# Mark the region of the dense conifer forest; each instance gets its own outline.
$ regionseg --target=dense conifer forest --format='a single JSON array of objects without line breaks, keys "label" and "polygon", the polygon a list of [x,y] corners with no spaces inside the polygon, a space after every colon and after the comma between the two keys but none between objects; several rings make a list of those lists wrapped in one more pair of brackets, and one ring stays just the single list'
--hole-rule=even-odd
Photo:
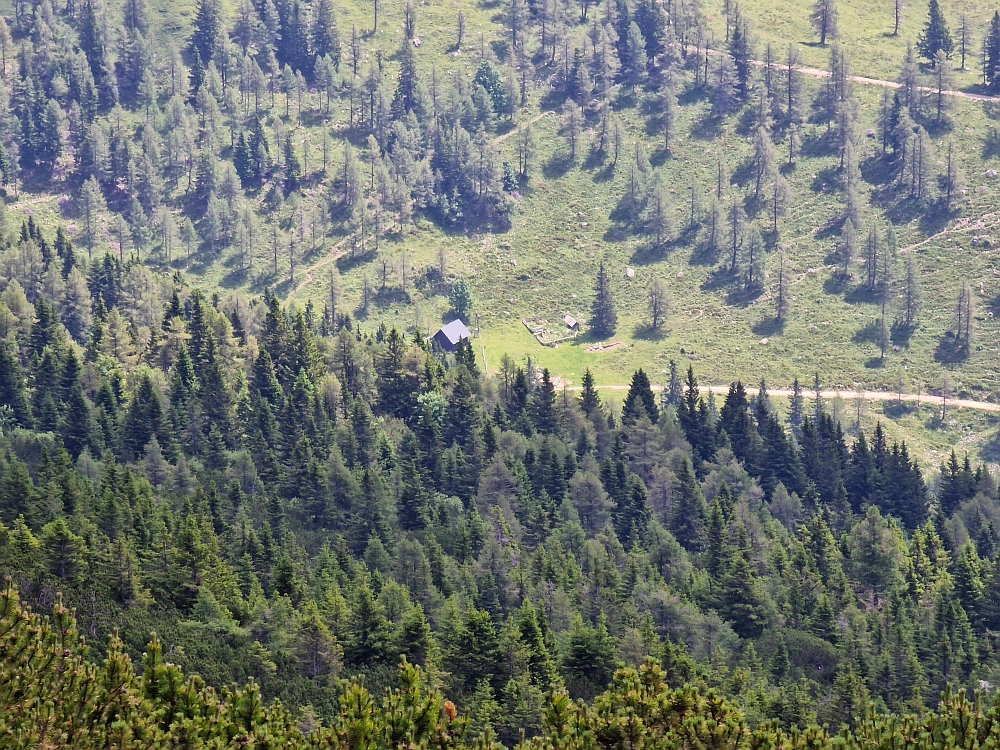
[{"label": "dense conifer forest", "polygon": [[[901,52],[901,74],[861,93],[833,0],[802,10],[829,71],[808,71],[793,45],[779,52],[735,2],[711,9],[696,0],[507,0],[455,5],[317,0],[199,0],[193,9],[136,0],[14,0],[0,33],[0,581],[0,747],[298,747],[564,750],[602,748],[992,747],[1000,718],[1000,492],[996,478],[942,415],[914,429],[962,444],[931,465],[897,424],[851,416],[821,390],[859,365],[903,392],[912,377],[942,394],[989,398],[996,346],[991,191],[962,165],[997,158],[996,100],[961,110],[1000,89],[1000,15],[957,19],[932,0],[912,46],[900,40],[901,2],[885,44]],[[586,359],[576,344],[513,358],[495,345],[505,317],[572,304],[587,318],[579,341],[634,347],[649,361]],[[740,382],[764,357],[797,375],[788,400]],[[427,333],[459,317],[478,333],[448,353]],[[544,195],[550,208],[575,211],[553,234],[526,236]],[[630,383],[622,403],[598,387],[616,367]],[[699,368],[725,376],[726,396],[699,387]],[[676,320],[678,295],[698,297],[697,316]],[[571,242],[576,253],[555,275],[547,264]],[[720,336],[696,355],[681,335]],[[757,353],[742,352],[735,331],[750,327]],[[584,214],[572,190],[604,200]],[[983,73],[970,84],[965,57]]]},{"label": "dense conifer forest", "polygon": [[447,356],[426,340],[309,309],[291,314],[275,299],[217,298],[154,275],[142,298],[128,300],[143,269],[106,256],[85,281],[92,296],[113,305],[91,324],[82,347],[43,296],[32,305],[13,283],[3,295],[9,337],[0,352],[4,423],[0,473],[0,564],[33,607],[71,609],[97,653],[142,664],[145,644],[155,630],[163,658],[220,690],[252,680],[262,700],[280,699],[288,710],[329,722],[343,710],[344,680],[361,680],[373,695],[400,688],[400,660],[424,670],[420,679],[459,705],[472,737],[493,736],[508,745],[540,733],[552,690],[589,701],[610,686],[617,668],[657,660],[678,685],[727,695],[752,727],[853,723],[866,711],[923,712],[949,687],[990,689],[998,669],[994,641],[1000,622],[996,483],[987,470],[955,455],[942,467],[919,467],[902,443],[889,444],[880,427],[849,440],[822,401],[794,398],[786,415],[736,382],[722,403],[701,396],[693,368],[658,395],[639,369],[620,411],[608,409],[588,376],[579,393],[556,389],[548,373],[505,360],[489,378],[481,372],[468,342]]}]

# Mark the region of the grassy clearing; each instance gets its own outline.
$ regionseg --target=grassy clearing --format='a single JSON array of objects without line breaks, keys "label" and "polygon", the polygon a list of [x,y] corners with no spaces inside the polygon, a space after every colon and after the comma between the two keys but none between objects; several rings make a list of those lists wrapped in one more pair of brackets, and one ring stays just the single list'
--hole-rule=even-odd
[{"label": "grassy clearing", "polygon": [[[855,75],[894,81],[898,77],[902,58],[908,42],[915,44],[927,21],[927,1],[921,0],[905,2],[898,35],[893,36],[894,20],[894,0],[870,2],[863,0],[840,0],[838,4],[840,43],[849,54]],[[822,48],[808,21],[812,3],[791,4],[780,0],[742,0],[739,4],[742,13],[751,19],[752,30],[761,51],[770,43],[779,57],[783,59],[790,44],[797,48],[805,65],[826,68],[829,49]],[[955,0],[941,4],[955,41],[955,73],[958,86],[964,89],[981,83],[980,53],[995,6],[980,0]],[[711,7],[706,10],[711,28],[716,38],[725,41],[725,16],[720,2],[719,8]],[[963,13],[967,17],[970,31],[965,71],[960,70],[959,33]]]},{"label": "grassy clearing", "polygon": [[[908,342],[881,362],[870,332],[879,310],[861,295],[831,285],[830,259],[836,250],[843,203],[834,155],[816,145],[825,126],[805,126],[803,158],[787,173],[795,198],[779,229],[793,277],[791,315],[781,330],[773,324],[774,263],[772,258],[766,292],[748,303],[730,303],[727,290],[707,283],[716,264],[699,259],[697,233],[684,233],[688,184],[693,177],[707,193],[714,185],[717,158],[722,157],[730,177],[726,199],[745,195],[752,136],[737,116],[716,124],[706,121],[708,105],[696,92],[684,92],[671,154],[665,153],[655,126],[655,105],[640,91],[636,102],[622,101],[618,108],[631,141],[640,141],[671,189],[677,238],[665,251],[651,252],[649,238],[633,234],[610,218],[623,193],[627,156],[615,172],[585,156],[568,166],[557,116],[542,117],[533,127],[539,146],[536,171],[518,206],[509,232],[495,235],[445,231],[424,220],[386,237],[378,254],[358,263],[338,262],[348,304],[357,310],[365,282],[379,291],[379,256],[411,267],[408,289],[378,294],[367,311],[356,311],[366,327],[384,323],[432,333],[446,316],[448,304],[442,290],[413,283],[422,268],[436,267],[443,248],[451,276],[471,279],[483,323],[481,344],[492,367],[505,352],[519,359],[529,356],[571,382],[589,366],[602,383],[624,383],[640,365],[662,382],[670,360],[693,364],[704,382],[722,383],[734,378],[785,386],[819,372],[826,387],[889,388],[902,367],[915,388],[934,388],[949,369],[957,396],[994,399],[1000,392],[1000,337],[992,312],[1000,302],[1000,272],[996,250],[971,247],[972,237],[991,233],[999,203],[987,169],[1000,169],[1000,160],[986,144],[990,124],[978,103],[958,101],[952,130],[935,134],[935,171],[941,171],[945,141],[953,139],[967,176],[968,194],[962,201],[961,216],[980,220],[981,226],[961,227],[951,217],[924,218],[911,206],[881,200],[892,191],[878,159],[875,139],[862,138],[862,169],[874,207],[866,215],[895,221],[901,245],[917,256],[925,296],[921,325]],[[419,64],[425,85],[435,72],[442,87],[458,76],[472,77],[481,49],[502,50],[502,5],[449,0],[418,5]],[[214,258],[204,248],[169,264],[201,285],[260,291],[266,286],[286,296],[305,279],[304,268],[325,258],[344,236],[338,229],[297,260],[294,280],[284,250],[275,275],[265,223],[249,275],[240,273],[234,249]],[[906,40],[917,36],[925,18],[923,3],[908,6],[900,38],[889,37],[892,7],[845,0],[840,3],[841,33],[857,74],[895,78]],[[613,275],[620,320],[616,339],[628,346],[613,352],[589,353],[590,335],[552,349],[539,346],[519,321],[524,316],[588,318],[597,266],[606,257]],[[740,5],[761,44],[802,45],[804,64],[825,67],[830,52],[811,44],[807,5],[751,0]],[[347,103],[341,98],[328,118],[318,113],[314,95],[295,137],[300,150],[309,142],[309,172],[302,201],[308,208],[319,200],[327,177],[319,173],[321,129],[328,126],[333,150],[328,176],[336,172],[346,131]],[[338,5],[338,21],[345,48],[353,23],[365,34],[362,73],[382,49],[395,76],[394,54],[401,42],[403,3],[385,3],[377,33],[371,34],[371,3],[348,2]],[[972,284],[978,303],[977,349],[965,364],[947,368],[935,360],[935,350],[951,322],[956,295],[964,279]],[[992,424],[986,417],[956,417],[955,430],[930,430],[926,419],[906,413],[896,423],[899,430],[919,433],[923,451],[941,450],[970,431],[979,441]],[[666,281],[672,302],[669,320],[658,337],[646,330],[645,292],[654,274]],[[193,15],[194,2],[154,0],[151,15],[182,40]],[[13,208],[33,212],[43,221],[76,222],[55,197],[28,193]],[[874,127],[882,89],[859,85],[863,132]],[[315,274],[294,302],[325,299],[329,267]],[[545,85],[540,82],[517,121],[526,123],[546,110],[539,101]],[[463,52],[453,50],[457,11],[466,12],[468,28]],[[988,7],[970,2],[966,8],[981,34]],[[706,8],[717,37],[724,35],[722,10],[714,4]],[[505,160],[516,162],[514,137],[499,144]],[[166,268],[165,259],[155,247],[147,260]],[[960,8],[945,7],[955,32]],[[580,23],[571,32],[580,45],[587,28]],[[809,78],[805,89],[810,100],[820,82]],[[976,82],[970,72],[959,80],[965,87]],[[402,284],[398,271],[388,280],[393,288]],[[173,186],[179,205],[184,180]],[[636,270],[634,279],[625,279],[626,266]],[[275,112],[285,111],[280,94]],[[552,72],[542,67],[539,81]]]}]

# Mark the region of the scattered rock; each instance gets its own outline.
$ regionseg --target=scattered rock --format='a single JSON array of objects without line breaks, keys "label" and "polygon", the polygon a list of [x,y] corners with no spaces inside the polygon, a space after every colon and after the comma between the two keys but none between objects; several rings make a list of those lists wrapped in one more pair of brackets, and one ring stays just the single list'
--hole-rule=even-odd
[{"label": "scattered rock", "polygon": [[589,223],[587,222],[581,222],[580,225],[581,228],[585,228],[589,226]]},{"label": "scattered rock", "polygon": [[988,178],[995,178],[997,175],[997,171],[993,169],[989,169],[985,173]]},{"label": "scattered rock", "polygon": [[529,281],[531,280],[531,276],[527,274],[523,274],[518,277],[518,280],[523,281]]},{"label": "scattered rock", "polygon": [[681,272],[678,272],[677,277],[678,279],[682,279],[684,274],[683,275],[683,271],[679,271]]},{"label": "scattered rock", "polygon": [[866,137],[870,139],[874,139],[876,136],[876,131],[873,129],[868,129],[866,132]]},{"label": "scattered rock", "polygon": [[633,268],[629,267],[627,268],[626,269],[626,277],[630,279],[634,278],[635,276],[635,271]]},{"label": "scattered rock", "polygon": [[762,338],[759,342],[763,345],[767,345],[769,342],[768,338]]}]

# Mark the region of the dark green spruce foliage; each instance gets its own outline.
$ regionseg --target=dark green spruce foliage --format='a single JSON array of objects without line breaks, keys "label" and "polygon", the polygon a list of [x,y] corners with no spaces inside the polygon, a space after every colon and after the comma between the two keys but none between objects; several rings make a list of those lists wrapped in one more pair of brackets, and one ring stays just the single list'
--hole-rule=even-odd
[{"label": "dark green spruce foliage", "polygon": [[939,0],[929,0],[928,15],[927,23],[918,39],[917,48],[921,55],[933,64],[935,57],[940,50],[950,57],[954,44],[946,21],[939,4]]},{"label": "dark green spruce foliage", "polygon": [[[267,705],[256,682],[218,693],[165,658],[163,644],[156,638],[144,649],[139,675],[122,641],[114,636],[100,665],[87,660],[87,648],[68,609],[58,602],[51,620],[32,613],[9,585],[0,598],[0,675],[8,689],[0,691],[0,731],[36,745],[55,733],[63,746],[82,749],[187,746],[195,736],[200,742],[229,745],[234,737],[289,748],[347,746],[362,733],[369,748],[387,749],[404,740],[416,746],[442,750],[482,747],[479,731],[496,743],[491,725],[481,728],[433,685],[433,675],[404,659],[395,677],[398,687],[377,700],[361,680],[343,682],[340,711],[327,723],[318,722],[310,710],[296,717],[281,705]],[[838,670],[827,718],[846,727],[839,733],[810,723],[811,712],[799,686],[789,686],[788,705],[772,704],[777,721],[750,724],[742,710],[713,691],[704,692],[694,685],[672,686],[691,669],[688,659],[668,648],[661,657],[665,668],[652,657],[611,677],[606,660],[611,647],[603,622],[596,630],[577,621],[572,637],[573,670],[592,686],[592,707],[573,702],[565,689],[554,689],[538,703],[542,716],[537,733],[523,745],[530,750],[581,746],[591,737],[616,737],[621,731],[621,715],[634,712],[646,717],[630,743],[639,747],[790,748],[896,746],[917,735],[943,739],[931,746],[956,747],[951,740],[959,731],[977,745],[997,731],[1000,707],[947,690],[934,711],[900,717],[866,713],[872,697],[852,660]],[[313,606],[297,623],[297,660],[321,680],[327,678],[325,665],[337,663],[335,642]],[[216,601],[205,601],[202,611],[222,628],[226,612]],[[787,644],[781,637],[775,662],[777,672],[788,667]],[[53,527],[51,541],[74,544],[65,527]],[[479,694],[492,694],[487,682],[482,682]]]},{"label": "dark green spruce foliage", "polygon": [[590,327],[594,334],[600,337],[608,337],[614,335],[617,328],[617,315],[611,289],[610,280],[603,260],[599,269],[595,290],[595,298],[593,303]]},{"label": "dark green spruce foliage", "polygon": [[[84,348],[67,332],[58,308],[39,296],[0,350],[0,571],[18,582],[24,601],[49,606],[56,591],[97,643],[89,675],[141,657],[153,630],[172,645],[174,662],[198,675],[187,701],[257,701],[263,716],[284,715],[267,700],[323,719],[324,732],[340,731],[346,697],[362,689],[411,691],[416,680],[430,679],[468,715],[467,743],[492,731],[510,743],[528,726],[541,744],[569,709],[561,695],[596,701],[593,721],[635,677],[615,670],[651,658],[668,669],[664,679],[698,705],[700,684],[739,699],[747,721],[789,727],[841,720],[871,704],[894,711],[926,710],[947,685],[975,686],[998,666],[987,639],[1000,625],[996,481],[985,468],[951,455],[929,485],[903,443],[890,444],[880,424],[848,441],[829,413],[803,416],[796,440],[780,411],[735,381],[715,414],[690,367],[673,403],[661,410],[645,371],[635,371],[619,420],[585,372],[580,393],[557,389],[551,372],[511,361],[485,376],[469,346],[452,355],[431,352],[423,339],[390,329],[360,330],[353,319],[323,328],[312,310],[288,311],[274,298],[221,300],[171,282],[162,289],[155,338],[133,338],[121,266],[101,258],[90,270],[93,324]],[[179,729],[156,714],[159,693],[143,687],[121,721],[153,721],[164,736]],[[1,721],[37,727],[34,707],[0,687]],[[41,624],[30,631],[0,629],[0,638],[49,638]],[[201,685],[250,684],[243,692],[208,694]],[[126,692],[158,673],[156,664],[122,683]],[[657,668],[645,667],[649,690],[661,690]],[[21,607],[10,592],[0,606]],[[30,652],[3,650],[2,661]]]}]

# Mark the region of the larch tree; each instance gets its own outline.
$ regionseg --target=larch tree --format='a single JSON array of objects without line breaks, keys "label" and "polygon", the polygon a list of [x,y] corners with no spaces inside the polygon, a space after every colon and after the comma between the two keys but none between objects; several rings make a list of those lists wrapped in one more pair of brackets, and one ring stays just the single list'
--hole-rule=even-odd
[{"label": "larch tree", "polygon": [[659,331],[668,314],[669,306],[669,301],[666,286],[660,277],[654,277],[651,282],[648,292],[648,304],[652,329],[655,333]]},{"label": "larch tree", "polygon": [[79,201],[79,210],[83,223],[82,229],[83,238],[88,250],[88,255],[92,258],[94,245],[99,237],[99,215],[107,210],[107,206],[99,184],[92,176],[85,182],[81,191]]},{"label": "larch tree", "polygon": [[913,253],[908,253],[906,257],[905,275],[901,315],[898,322],[907,331],[913,331],[918,321],[922,300],[922,292],[918,265]]},{"label": "larch tree", "polygon": [[842,231],[841,254],[841,263],[842,265],[840,273],[842,279],[849,279],[851,266],[856,254],[856,246],[857,242],[855,224],[849,220],[844,222]]},{"label": "larch tree", "polygon": [[678,104],[675,85],[672,77],[670,77],[661,90],[660,94],[661,112],[661,125],[664,138],[664,149],[666,153],[671,153],[671,139],[674,133]]},{"label": "larch tree", "polygon": [[815,0],[810,15],[810,22],[814,30],[819,37],[821,46],[826,46],[828,39],[835,39],[839,36],[838,21],[838,12],[836,0]]},{"label": "larch tree", "polygon": [[789,45],[784,68],[784,95],[785,119],[789,126],[794,126],[802,121],[802,84],[803,75],[799,68],[801,61],[800,51],[794,45]]},{"label": "larch tree", "polygon": [[659,174],[654,179],[647,202],[647,224],[649,231],[655,236],[655,247],[660,248],[671,239],[672,227],[668,192]]},{"label": "larch tree", "polygon": [[566,140],[570,150],[570,161],[575,163],[579,142],[583,131],[584,119],[583,114],[579,106],[573,100],[568,100],[563,107],[563,134]]},{"label": "larch tree", "polygon": [[729,273],[735,274],[738,267],[739,252],[742,248],[746,228],[747,216],[740,202],[734,198],[728,212],[728,243],[730,255],[730,262]]},{"label": "larch tree", "polygon": [[971,31],[967,14],[963,13],[960,18],[959,37],[960,70],[966,71],[966,61],[970,40]]},{"label": "larch tree", "polygon": [[774,178],[772,183],[771,206],[772,232],[777,234],[778,228],[778,219],[786,215],[793,196],[789,182],[781,173],[775,172]]},{"label": "larch tree", "polygon": [[765,127],[758,127],[754,143],[754,155],[753,159],[754,171],[754,196],[759,197],[762,188],[775,172],[776,152],[769,133]]},{"label": "larch tree", "polygon": [[964,175],[958,160],[958,156],[955,152],[953,141],[949,140],[945,170],[942,181],[943,186],[946,211],[950,214],[953,210],[955,198],[962,194],[964,187]]},{"label": "larch tree", "polygon": [[949,121],[948,115],[954,103],[948,92],[954,87],[954,76],[948,61],[947,55],[943,49],[939,49],[935,54],[933,68],[934,86],[935,122],[939,127]]},{"label": "larch tree", "polygon": [[971,353],[973,338],[975,331],[975,298],[971,286],[968,281],[964,281],[958,296],[955,317],[955,342],[967,357]]},{"label": "larch tree", "polygon": [[[779,324],[783,324],[787,318],[790,311],[789,284],[787,273],[787,267],[786,252],[782,250],[779,256],[778,268],[777,291],[775,298],[775,306],[776,319]],[[796,379],[796,387],[799,385]]]}]

